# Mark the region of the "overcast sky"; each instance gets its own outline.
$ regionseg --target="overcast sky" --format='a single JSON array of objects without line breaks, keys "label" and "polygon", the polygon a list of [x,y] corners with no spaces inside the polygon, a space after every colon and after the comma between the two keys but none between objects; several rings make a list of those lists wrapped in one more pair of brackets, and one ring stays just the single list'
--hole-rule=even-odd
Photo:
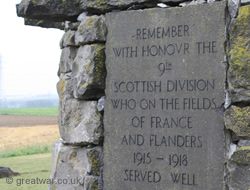
[{"label": "overcast sky", "polygon": [[28,95],[45,94],[49,93],[56,94],[56,84],[58,80],[57,73],[61,50],[60,51],[59,44],[60,40],[63,34],[63,31],[56,29],[45,29],[38,27],[24,26],[24,19],[16,16],[16,10],[15,5],[21,2],[21,0],[10,0],[6,1],[0,0],[0,54],[2,58],[3,74],[4,91],[6,95]]}]

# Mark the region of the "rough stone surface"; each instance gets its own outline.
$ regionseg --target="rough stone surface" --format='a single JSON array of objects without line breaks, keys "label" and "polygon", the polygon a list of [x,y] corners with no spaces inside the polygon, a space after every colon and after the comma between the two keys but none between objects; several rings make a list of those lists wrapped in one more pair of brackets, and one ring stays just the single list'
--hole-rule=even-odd
[{"label": "rough stone surface", "polygon": [[228,8],[231,18],[233,18],[237,17],[239,6],[240,8],[240,0],[228,0]]},{"label": "rough stone surface", "polygon": [[166,8],[171,7],[163,3],[159,3],[158,2],[157,7],[164,8]]},{"label": "rough stone surface", "polygon": [[135,9],[155,6],[157,5],[157,1],[147,0],[94,0],[90,1],[86,0],[81,0],[80,3],[80,7],[85,11],[93,13],[106,13],[111,11],[115,9],[121,9],[123,10],[128,8],[133,9]]},{"label": "rough stone surface", "polygon": [[64,22],[57,22],[50,20],[46,20],[42,19],[44,20],[34,19],[27,18],[23,19],[25,20],[25,25],[36,26],[42,27],[45,28],[56,28],[62,30],[64,29]]},{"label": "rough stone surface", "polygon": [[77,0],[72,1],[64,0],[22,0],[20,4],[18,5],[17,6],[17,15],[21,17],[23,17],[35,19],[45,19],[57,21],[74,20],[76,20],[77,17],[82,11],[79,5],[79,1]]},{"label": "rough stone surface", "polygon": [[234,106],[232,106],[226,111],[225,116],[225,124],[226,128],[232,130],[239,138],[248,139],[250,140],[250,107],[246,107],[242,108]]},{"label": "rough stone surface", "polygon": [[250,20],[250,5],[246,6],[244,6],[239,9],[239,14],[237,18],[230,37],[230,47],[229,56],[230,58],[228,74],[229,87],[232,88],[239,88],[250,89],[250,53],[249,49],[250,39],[250,24],[249,26]]},{"label": "rough stone surface", "polygon": [[102,112],[100,111],[104,111],[105,103],[105,96],[102,96],[98,101],[98,107],[97,105],[98,111]]},{"label": "rough stone surface", "polygon": [[248,165],[238,165],[234,163],[230,163],[229,172],[230,173],[229,178],[229,183],[228,185],[230,190],[249,190],[250,184],[250,177],[249,179],[250,173],[250,166]]},{"label": "rough stone surface", "polygon": [[[98,180],[99,176],[88,176],[91,172],[93,163],[89,162],[91,160],[99,160],[101,159],[97,156],[101,156],[103,150],[99,147],[92,148],[72,146],[66,146],[59,142],[53,143],[52,156],[52,166],[51,173],[50,177],[55,183],[49,186],[49,190],[57,190],[55,189],[66,190],[71,189],[80,190],[84,189],[89,190],[97,190],[98,186]],[[93,158],[88,157],[90,152],[97,152],[97,149],[99,154],[91,155]],[[64,183],[59,184],[60,180],[64,180]],[[96,180],[87,180],[92,178]],[[95,165],[95,167],[99,167],[99,165]]]},{"label": "rough stone surface", "polygon": [[67,74],[62,74],[60,75],[60,79],[58,83],[57,84],[57,90],[60,100],[61,103],[67,100],[68,99],[74,98],[73,97],[73,87],[71,79],[71,73],[65,73]]},{"label": "rough stone surface", "polygon": [[102,16],[93,16],[89,17],[85,17],[82,21],[76,32],[75,37],[75,44],[77,45],[81,45],[99,42],[105,42],[107,33],[107,30],[104,17]]},{"label": "rough stone surface", "polygon": [[69,144],[81,145],[96,144],[100,144],[103,136],[102,116],[97,110],[97,101],[79,101],[75,99],[68,99],[60,104],[59,115],[59,128],[61,136],[64,141]]},{"label": "rough stone surface", "polygon": [[232,18],[228,27],[228,33],[231,34],[233,28],[236,22],[236,18]]},{"label": "rough stone surface", "polygon": [[72,68],[73,62],[76,56],[78,48],[76,47],[72,47],[72,46],[70,47],[66,47],[62,49],[61,55],[60,59],[59,68],[58,74],[71,72],[72,70]]},{"label": "rough stone surface", "polygon": [[77,21],[81,21],[80,22],[88,15],[88,12],[84,12],[82,13],[77,17]]},{"label": "rough stone surface", "polygon": [[[61,151],[61,147],[64,145],[60,142],[60,140],[57,142],[53,143],[52,148],[52,155],[51,168],[50,179],[55,179],[58,167],[59,161],[61,158],[59,156],[59,152]],[[50,185],[49,188],[49,190],[53,190],[52,189],[54,190],[56,188],[55,185]]]},{"label": "rough stone surface", "polygon": [[239,148],[234,152],[234,153],[231,158],[231,161],[237,163],[239,165],[250,165],[250,146],[243,146]]},{"label": "rough stone surface", "polygon": [[101,169],[103,166],[103,152],[102,148],[97,146],[98,147],[91,148],[93,149],[88,149],[87,153],[88,157],[88,160],[90,164],[89,169],[89,174],[93,176],[100,176],[101,174]]},{"label": "rough stone surface", "polygon": [[229,177],[229,185],[230,189],[248,190],[250,186],[250,146],[243,146],[239,148],[233,153],[228,165],[229,167],[230,176]]},{"label": "rough stone surface", "polygon": [[0,178],[6,178],[14,176],[16,176],[21,175],[19,173],[15,172],[13,172],[10,168],[6,167],[0,167]]},{"label": "rough stone surface", "polygon": [[64,34],[60,42],[60,45],[61,49],[68,46],[76,46],[75,43],[75,35],[76,31],[72,30],[69,30],[65,33]]},{"label": "rough stone surface", "polygon": [[109,0],[108,2],[108,6],[109,5],[113,7],[121,8],[124,7],[128,7],[134,4],[137,4],[150,2],[150,0]]},{"label": "rough stone surface", "polygon": [[204,0],[195,0],[197,1],[193,1],[189,4],[192,5],[205,4],[207,2]]},{"label": "rough stone surface", "polygon": [[180,3],[186,1],[184,0],[159,0],[159,2],[166,3]]},{"label": "rough stone surface", "polygon": [[[134,189],[143,190],[162,189],[189,190],[223,190],[225,154],[223,111],[225,92],[226,69],[224,64],[225,50],[224,46],[226,38],[225,28],[226,24],[226,2],[216,2],[211,4],[162,9],[158,8],[134,11],[128,11],[106,14],[106,20],[108,31],[106,46],[106,59],[107,77],[106,82],[104,118],[105,135],[104,146],[104,190],[130,190]],[[193,85],[194,79],[208,81],[215,84],[203,90],[200,83],[196,89],[185,86],[191,81]],[[190,127],[185,121],[185,127],[172,122],[182,117],[191,117]],[[184,156],[184,164],[172,159],[173,154],[176,160]],[[184,45],[189,52],[184,52]],[[173,162],[179,163],[172,166]]]},{"label": "rough stone surface", "polygon": [[189,1],[181,3],[180,2],[179,6],[184,7],[190,4],[192,1]]},{"label": "rough stone surface", "polygon": [[98,190],[98,179],[100,178],[93,176],[86,176],[84,180],[84,186],[83,190]]},{"label": "rough stone surface", "polygon": [[250,146],[250,140],[239,140],[238,144],[237,144],[239,147],[244,146]]},{"label": "rough stone surface", "polygon": [[[52,168],[50,178],[53,179],[54,183],[53,184],[49,186],[49,190],[54,190],[58,189],[62,190],[73,189],[79,190],[83,188],[83,181],[84,177],[87,173],[88,169],[87,153],[87,149],[86,148],[82,148],[69,146],[65,146],[60,143],[54,143],[52,153]],[[61,180],[64,180],[64,183],[60,183]]]},{"label": "rough stone surface", "polygon": [[233,143],[229,142],[231,143],[228,143],[229,147],[228,145],[227,158],[228,160],[231,159],[231,158],[233,154],[237,149],[237,145]]},{"label": "rough stone surface", "polygon": [[64,23],[65,27],[66,28],[64,28],[66,32],[69,30],[74,30],[75,32],[80,24],[80,22],[75,22],[65,21],[65,25]]},{"label": "rough stone surface", "polygon": [[110,0],[90,0],[92,1],[86,0],[80,0],[80,5],[81,9],[85,10],[84,11],[96,13],[103,13],[107,12],[112,9],[111,8],[108,4],[108,1]]},{"label": "rough stone surface", "polygon": [[180,4],[181,7],[184,7],[188,5],[193,5],[204,4],[207,2],[204,0],[196,0],[194,1],[189,1],[181,3]]},{"label": "rough stone surface", "polygon": [[207,0],[208,3],[212,3],[220,0]]},{"label": "rough stone surface", "polygon": [[250,102],[250,90],[242,89],[230,89],[229,92],[231,100],[231,102],[235,103],[236,102]]},{"label": "rough stone surface", "polygon": [[227,90],[226,93],[225,101],[224,106],[225,109],[229,108],[229,107],[231,104],[231,96],[230,98],[229,90]]},{"label": "rough stone surface", "polygon": [[105,50],[104,45],[100,44],[93,44],[91,45],[85,45],[80,47],[78,51],[77,55],[73,64],[72,71],[72,77],[74,89],[74,96],[75,98],[84,99],[94,99],[99,100],[97,99],[104,95],[105,83],[106,74],[105,63]]}]

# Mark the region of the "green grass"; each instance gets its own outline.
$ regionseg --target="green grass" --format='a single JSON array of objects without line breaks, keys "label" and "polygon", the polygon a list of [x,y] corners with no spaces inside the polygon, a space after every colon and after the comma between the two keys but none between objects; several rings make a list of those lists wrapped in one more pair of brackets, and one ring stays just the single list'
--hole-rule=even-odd
[{"label": "green grass", "polygon": [[22,147],[24,148],[12,149],[0,150],[0,158],[4,158],[20,156],[27,155],[39,154],[46,153],[51,153],[52,151],[51,147],[50,147],[47,145],[30,145],[32,146]]},{"label": "green grass", "polygon": [[56,116],[58,113],[58,107],[40,107],[38,108],[12,108],[0,109],[0,115],[26,115],[43,116]]},{"label": "green grass", "polygon": [[[20,173],[22,175],[13,177],[13,184],[7,184],[6,182],[6,178],[4,178],[0,179],[0,189],[3,190],[41,190],[48,189],[48,185],[46,184],[25,184],[25,180],[27,179],[30,180],[38,178],[44,180],[48,179],[50,177],[51,161],[51,154],[37,154],[35,155],[23,156],[8,158],[1,158],[0,161],[0,165],[4,167],[9,167],[12,171]],[[23,180],[24,184],[20,184]]]}]

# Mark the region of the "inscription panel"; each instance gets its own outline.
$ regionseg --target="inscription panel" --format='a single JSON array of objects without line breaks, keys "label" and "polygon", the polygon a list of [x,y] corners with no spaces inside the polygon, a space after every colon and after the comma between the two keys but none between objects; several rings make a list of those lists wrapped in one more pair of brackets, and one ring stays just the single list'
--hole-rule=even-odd
[{"label": "inscription panel", "polygon": [[224,96],[225,68],[223,62],[224,57],[225,25],[225,2],[204,5],[190,6],[185,8],[163,9],[154,9],[106,14],[108,29],[108,37],[106,45],[106,54],[107,58],[106,65],[107,70],[106,91],[106,98],[104,116],[104,190],[183,190],[206,190],[223,189],[224,144],[223,125],[223,119],[220,111],[223,106]]}]

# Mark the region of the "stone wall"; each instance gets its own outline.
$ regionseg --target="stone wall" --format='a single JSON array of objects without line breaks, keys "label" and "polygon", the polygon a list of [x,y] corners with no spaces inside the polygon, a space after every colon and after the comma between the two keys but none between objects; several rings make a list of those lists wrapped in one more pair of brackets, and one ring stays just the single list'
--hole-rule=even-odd
[{"label": "stone wall", "polygon": [[227,168],[229,173],[227,181],[229,189],[249,189],[250,185],[250,135],[250,56],[249,52],[250,36],[250,27],[248,23],[250,22],[250,5],[243,6],[239,7],[238,14],[236,10],[231,11],[231,24],[229,30],[229,37],[227,50],[228,54],[228,61],[229,63],[227,73],[227,100],[225,115],[225,127],[230,134],[230,146],[228,156]]},{"label": "stone wall", "polygon": [[[62,51],[59,66],[58,75],[60,79],[57,85],[60,102],[58,121],[61,139],[53,145],[51,177],[56,183],[49,186],[49,190],[63,189],[103,190],[102,174],[103,168],[103,148],[104,132],[103,123],[106,69],[105,64],[105,43],[108,30],[105,23],[105,13],[153,8],[170,8],[190,6],[196,6],[197,4],[216,3],[215,0],[199,0],[195,1],[175,0],[76,0],[69,1],[64,0],[23,0],[17,7],[17,15],[23,17],[26,25],[63,29],[65,32],[60,43]],[[250,0],[228,0],[228,24],[227,28],[228,38],[225,48],[227,53],[227,75],[224,110],[226,143],[227,151],[227,161],[225,165],[225,190],[249,190],[250,184],[250,82],[250,56],[249,52],[250,40]],[[59,184],[61,179],[68,179],[68,184]]]}]

